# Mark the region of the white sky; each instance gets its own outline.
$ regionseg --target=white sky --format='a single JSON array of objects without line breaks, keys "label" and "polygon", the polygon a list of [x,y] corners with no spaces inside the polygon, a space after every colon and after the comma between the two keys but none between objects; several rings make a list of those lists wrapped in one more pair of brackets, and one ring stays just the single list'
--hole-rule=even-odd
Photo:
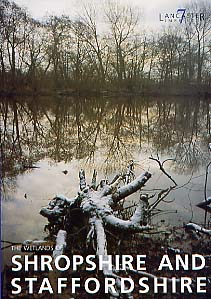
[{"label": "white sky", "polygon": [[[52,14],[57,15],[66,14],[72,16],[76,15],[77,11],[80,11],[80,9],[83,5],[83,3],[95,3],[99,7],[103,1],[99,0],[14,0],[18,5],[23,6],[28,9],[31,15],[36,18],[41,18],[47,15]],[[154,29],[161,26],[161,22],[159,20],[159,13],[171,13],[175,12],[179,8],[183,8],[185,3],[191,2],[191,0],[119,0],[120,3],[127,3],[133,6],[140,8],[144,13],[144,21],[147,27]],[[199,3],[203,0],[198,0]]]}]

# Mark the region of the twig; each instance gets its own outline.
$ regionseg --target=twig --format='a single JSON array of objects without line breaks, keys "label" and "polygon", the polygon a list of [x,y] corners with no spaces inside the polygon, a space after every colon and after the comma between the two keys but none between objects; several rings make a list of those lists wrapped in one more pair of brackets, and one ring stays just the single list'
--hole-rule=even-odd
[{"label": "twig", "polygon": [[176,187],[177,185],[177,184],[175,180],[171,177],[172,176],[168,174],[165,170],[163,166],[164,162],[168,161],[166,160],[165,159],[163,163],[160,163],[162,162],[158,159],[160,158],[155,159],[157,158],[149,157],[150,160],[156,161],[159,165],[161,171],[175,184]]},{"label": "twig", "polygon": [[163,202],[163,199],[174,189],[174,185],[173,187],[169,187],[168,189],[163,190],[158,194],[158,198],[157,199],[154,203],[150,205],[149,212],[151,212],[162,200]]},{"label": "twig", "polygon": [[[209,171],[209,167],[211,164],[211,160],[206,167],[205,184],[204,182],[204,198],[206,202],[207,200],[207,187],[208,177]],[[204,225],[206,225],[207,219],[207,210],[205,210],[205,214]]]},{"label": "twig", "polygon": [[7,241],[1,240],[1,243],[6,243],[10,244],[0,248],[2,249],[0,250],[3,250],[7,248],[10,248],[11,246],[18,245],[22,245],[22,243]]},{"label": "twig", "polygon": [[209,167],[211,164],[211,160],[206,167],[205,181],[204,186],[204,198],[206,202],[207,200],[207,187],[208,177],[209,171]]}]

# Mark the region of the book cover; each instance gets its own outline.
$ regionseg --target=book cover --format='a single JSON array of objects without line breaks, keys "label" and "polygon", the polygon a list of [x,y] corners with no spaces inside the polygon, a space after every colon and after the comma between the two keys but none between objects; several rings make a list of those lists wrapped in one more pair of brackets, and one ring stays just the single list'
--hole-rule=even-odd
[{"label": "book cover", "polygon": [[116,298],[177,299],[210,298],[211,294],[211,217],[211,196],[210,181],[211,149],[210,109],[211,97],[211,1],[174,1],[107,0],[103,1],[47,0],[0,0],[0,119],[1,227],[1,298],[33,299],[38,298],[53,299],[93,298],[97,299]]}]

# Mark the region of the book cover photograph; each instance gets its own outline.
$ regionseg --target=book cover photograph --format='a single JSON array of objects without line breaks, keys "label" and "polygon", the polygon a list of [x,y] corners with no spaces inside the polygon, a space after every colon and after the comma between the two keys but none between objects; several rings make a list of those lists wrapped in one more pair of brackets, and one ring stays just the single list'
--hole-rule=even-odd
[{"label": "book cover photograph", "polygon": [[211,63],[211,1],[207,0],[101,0],[0,0],[0,190],[1,234],[1,299],[8,299],[155,299],[211,299]]}]

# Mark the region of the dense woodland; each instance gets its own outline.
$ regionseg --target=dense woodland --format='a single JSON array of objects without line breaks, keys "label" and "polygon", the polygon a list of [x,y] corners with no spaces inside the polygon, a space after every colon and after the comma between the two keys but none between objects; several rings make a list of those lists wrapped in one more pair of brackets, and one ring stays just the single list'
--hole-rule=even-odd
[{"label": "dense woodland", "polygon": [[[164,29],[158,33],[153,33],[149,30],[143,30],[143,14],[139,13],[137,9],[120,5],[115,2],[110,2],[104,5],[104,10],[98,9],[92,6],[88,6],[73,19],[66,15],[58,16],[49,16],[39,21],[32,18],[26,10],[20,7],[13,2],[6,0],[0,0],[0,90],[21,90],[32,91],[58,89],[75,90],[79,89],[92,90],[108,90],[123,89],[140,91],[158,89],[161,85],[175,88],[181,91],[184,86],[208,88],[211,81],[211,65],[210,61],[211,47],[211,8],[209,2],[198,1],[186,8],[190,12],[194,14],[193,18],[186,19],[182,24],[178,22],[166,25]],[[201,20],[195,16],[199,13],[203,13],[205,17]]]}]

